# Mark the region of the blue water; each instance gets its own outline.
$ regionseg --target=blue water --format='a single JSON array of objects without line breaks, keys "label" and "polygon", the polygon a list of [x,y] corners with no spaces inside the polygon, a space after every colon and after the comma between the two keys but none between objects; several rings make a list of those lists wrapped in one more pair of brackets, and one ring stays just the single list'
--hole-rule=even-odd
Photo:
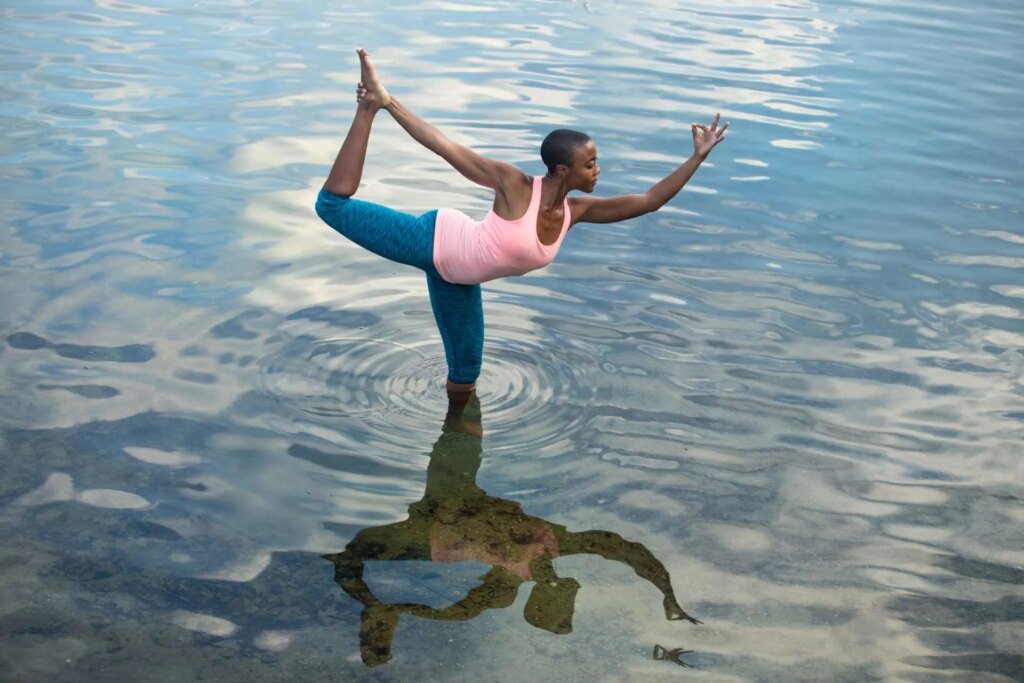
[{"label": "blue water", "polygon": [[[153,3],[13,0],[0,9],[5,41],[0,50],[0,292],[0,680],[678,680],[682,675],[717,681],[1024,681],[1024,272],[1021,5],[1005,0],[976,3],[575,1],[380,3],[233,0]],[[577,225],[548,269],[484,286],[487,338],[479,398],[484,439],[445,431],[444,360],[420,273],[364,253],[318,222],[311,207],[353,113],[357,46],[370,48],[390,90],[458,142],[538,174],[538,142],[555,126],[587,130],[599,145],[602,196],[643,191],[690,156],[689,124],[722,112],[731,134],[669,207],[621,225]],[[491,196],[461,178],[381,114],[374,126],[360,197],[417,213],[444,205],[482,216]],[[703,624],[667,620],[658,587],[635,572],[649,555],[665,568],[682,609]],[[381,605],[367,608],[334,578],[346,545],[365,559],[362,582]],[[530,579],[509,580],[554,533],[561,553]],[[651,654],[654,647],[683,648],[688,670]],[[361,613],[382,624],[395,615],[393,630],[359,634]],[[423,559],[424,543],[444,548],[451,563]],[[503,593],[481,577],[487,573],[517,585]],[[366,650],[385,639],[388,657]]]}]

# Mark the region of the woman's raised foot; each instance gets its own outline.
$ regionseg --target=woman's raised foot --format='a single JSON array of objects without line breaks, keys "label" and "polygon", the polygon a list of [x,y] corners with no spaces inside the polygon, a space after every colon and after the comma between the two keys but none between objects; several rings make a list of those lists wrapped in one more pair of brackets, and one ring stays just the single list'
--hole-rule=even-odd
[{"label": "woman's raised foot", "polygon": [[361,81],[357,89],[357,102],[377,109],[387,107],[391,102],[390,96],[382,83],[368,52],[364,49],[358,49],[357,53],[360,59],[361,71]]}]

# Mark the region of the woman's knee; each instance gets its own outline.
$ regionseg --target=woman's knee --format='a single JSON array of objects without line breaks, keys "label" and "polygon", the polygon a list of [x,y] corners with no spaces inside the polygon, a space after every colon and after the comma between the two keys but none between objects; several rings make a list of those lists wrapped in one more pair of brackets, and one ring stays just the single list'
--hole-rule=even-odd
[{"label": "woman's knee", "polygon": [[335,194],[324,188],[319,193],[314,207],[317,215],[327,224],[336,229],[335,224],[339,222],[339,218],[338,214],[345,206],[349,202],[350,197]]},{"label": "woman's knee", "polygon": [[330,179],[324,184],[322,189],[335,197],[350,198],[355,194],[358,189],[359,182],[344,178],[339,180]]}]

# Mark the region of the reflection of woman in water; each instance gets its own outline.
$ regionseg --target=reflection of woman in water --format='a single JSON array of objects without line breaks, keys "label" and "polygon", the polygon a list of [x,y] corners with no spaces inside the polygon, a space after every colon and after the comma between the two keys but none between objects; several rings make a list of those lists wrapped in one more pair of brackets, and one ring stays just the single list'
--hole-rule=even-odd
[{"label": "reflection of woman in water", "polygon": [[[566,197],[570,191],[594,192],[599,173],[595,143],[584,133],[562,129],[551,132],[541,145],[541,156],[548,174],[533,178],[509,163],[488,159],[448,139],[442,133],[413,114],[384,88],[366,51],[360,49],[361,79],[357,89],[358,106],[353,122],[315,205],[318,215],[334,229],[365,248],[394,261],[418,267],[425,271],[432,308],[443,341],[448,369],[448,388],[472,388],[481,370],[483,341],[483,317],[479,284],[506,275],[520,275],[551,263],[568,229],[578,222],[614,223],[657,210],[677,194],[724,135],[729,123],[720,126],[717,113],[710,126],[692,124],[694,155],[646,192],[604,199],[587,196]],[[451,209],[434,210],[417,217],[351,198],[360,182],[372,121],[382,107],[417,141],[443,158],[466,178],[495,191],[492,211],[479,223]]]},{"label": "reflection of woman in water", "polygon": [[[449,411],[441,435],[431,451],[424,497],[410,506],[407,520],[360,531],[342,553],[326,556],[336,567],[335,579],[344,591],[365,606],[361,616],[361,656],[367,665],[374,666],[391,660],[391,642],[401,614],[433,619],[462,621],[472,619],[487,609],[507,607],[514,602],[521,583],[535,581],[523,615],[530,624],[560,635],[571,631],[574,602],[579,583],[573,578],[557,577],[553,560],[558,557],[589,553],[627,564],[641,577],[651,582],[662,594],[666,618],[696,622],[677,604],[666,568],[643,546],[606,531],[570,532],[564,527],[524,513],[518,502],[489,496],[474,482],[481,463],[481,434],[479,404],[475,392],[449,391]],[[464,598],[442,609],[415,603],[381,603],[363,580],[364,561],[480,561],[493,566]]]}]

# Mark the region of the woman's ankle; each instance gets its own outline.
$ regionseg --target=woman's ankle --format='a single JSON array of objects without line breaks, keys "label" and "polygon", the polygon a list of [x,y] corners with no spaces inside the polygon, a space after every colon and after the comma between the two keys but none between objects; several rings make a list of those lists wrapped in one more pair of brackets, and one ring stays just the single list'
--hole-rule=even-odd
[{"label": "woman's ankle", "polygon": [[449,379],[446,382],[446,391],[450,394],[468,394],[473,392],[476,387],[476,382],[466,383],[456,383]]}]

